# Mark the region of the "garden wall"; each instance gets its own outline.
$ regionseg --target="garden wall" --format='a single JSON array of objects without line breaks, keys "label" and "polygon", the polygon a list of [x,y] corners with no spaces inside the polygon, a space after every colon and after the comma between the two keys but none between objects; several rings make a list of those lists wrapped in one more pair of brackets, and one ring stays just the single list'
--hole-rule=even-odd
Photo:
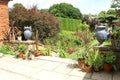
[{"label": "garden wall", "polygon": [[117,58],[115,63],[117,70],[119,70],[120,72],[120,48],[118,48],[110,46],[102,46],[98,47],[100,46],[95,46],[94,49],[98,49],[101,53],[105,54],[109,51],[115,52],[113,53],[115,54]]},{"label": "garden wall", "polygon": [[1,0],[0,3],[0,45],[1,45],[4,39],[4,37],[5,39],[9,28],[9,22],[8,9],[8,1],[9,1],[11,0],[7,0],[5,1]]}]

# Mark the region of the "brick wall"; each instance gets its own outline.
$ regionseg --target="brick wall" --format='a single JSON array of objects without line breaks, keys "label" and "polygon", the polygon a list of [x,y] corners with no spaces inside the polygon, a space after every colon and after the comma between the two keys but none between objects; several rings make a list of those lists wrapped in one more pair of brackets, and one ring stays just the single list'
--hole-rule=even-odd
[{"label": "brick wall", "polygon": [[7,3],[9,2],[0,2],[0,46],[2,43],[4,38],[6,38],[6,33],[8,32],[9,26],[9,22],[8,9],[8,4]]}]

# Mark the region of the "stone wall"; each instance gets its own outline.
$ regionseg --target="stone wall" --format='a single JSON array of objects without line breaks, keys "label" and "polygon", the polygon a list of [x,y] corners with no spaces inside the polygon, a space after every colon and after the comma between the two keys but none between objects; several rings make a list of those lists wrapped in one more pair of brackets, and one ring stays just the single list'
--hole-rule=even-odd
[{"label": "stone wall", "polygon": [[7,1],[3,2],[5,1],[0,1],[0,45],[1,45],[4,39],[5,39],[8,32],[9,26],[9,21],[8,8],[8,0]]}]

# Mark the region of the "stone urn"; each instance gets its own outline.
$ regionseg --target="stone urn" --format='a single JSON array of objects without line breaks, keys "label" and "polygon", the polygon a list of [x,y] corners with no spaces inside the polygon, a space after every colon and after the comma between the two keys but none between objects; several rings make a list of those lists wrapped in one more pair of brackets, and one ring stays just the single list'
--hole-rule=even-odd
[{"label": "stone urn", "polygon": [[30,40],[32,36],[32,30],[30,25],[30,27],[28,26],[24,26],[24,35],[25,39]]},{"label": "stone urn", "polygon": [[95,26],[95,36],[99,43],[99,46],[103,45],[103,42],[108,39],[109,32],[108,31],[108,27],[104,26],[100,26],[102,25],[98,26]]}]

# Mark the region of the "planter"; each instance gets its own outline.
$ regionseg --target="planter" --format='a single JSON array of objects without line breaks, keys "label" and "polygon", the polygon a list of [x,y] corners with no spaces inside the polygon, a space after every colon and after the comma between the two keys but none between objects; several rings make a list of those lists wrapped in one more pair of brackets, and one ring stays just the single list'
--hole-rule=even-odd
[{"label": "planter", "polygon": [[18,58],[23,58],[24,54],[25,53],[21,52],[18,54]]},{"label": "planter", "polygon": [[28,56],[23,55],[23,60],[29,59],[28,58]]},{"label": "planter", "polygon": [[95,29],[95,36],[97,40],[97,42],[98,40],[100,47],[106,39],[108,34],[106,30],[106,26],[96,26]]},{"label": "planter", "polygon": [[37,57],[41,55],[40,52],[41,51],[35,51],[34,56]]},{"label": "planter", "polygon": [[85,65],[84,70],[88,73],[90,73],[92,71],[92,67],[90,66]]},{"label": "planter", "polygon": [[85,61],[83,60],[78,59],[78,66],[80,69],[84,69],[85,63]]},{"label": "planter", "polygon": [[24,26],[24,35],[25,39],[30,40],[32,36],[32,29],[30,25],[30,27],[28,26]]},{"label": "planter", "polygon": [[110,72],[112,68],[112,64],[104,64],[103,68],[105,72]]}]

